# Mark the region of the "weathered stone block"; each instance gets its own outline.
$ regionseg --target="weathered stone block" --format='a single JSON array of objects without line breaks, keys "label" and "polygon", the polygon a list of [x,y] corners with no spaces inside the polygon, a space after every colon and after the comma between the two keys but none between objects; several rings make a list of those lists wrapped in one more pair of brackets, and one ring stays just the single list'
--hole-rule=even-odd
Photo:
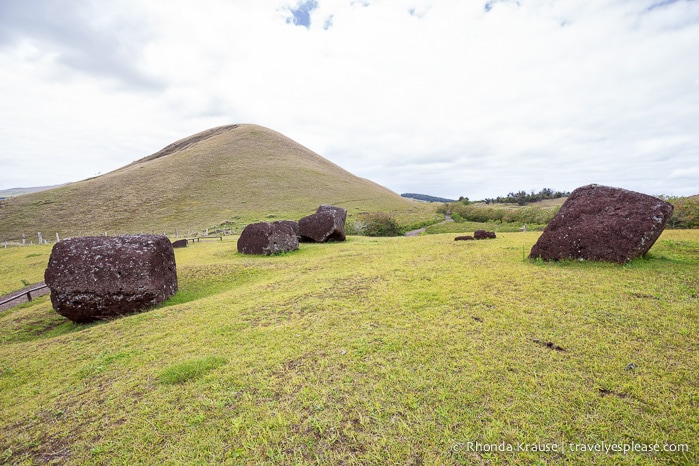
[{"label": "weathered stone block", "polygon": [[298,223],[296,221],[288,220],[281,220],[277,222],[274,223],[278,223],[281,225],[285,225],[292,229],[292,230],[297,237],[298,238],[300,238],[300,234],[299,227]]},{"label": "weathered stone block", "polygon": [[593,184],[581,187],[573,191],[554,218],[549,223],[530,253],[530,258],[540,258],[544,260],[558,260],[573,259],[603,261],[624,263],[647,253],[664,229],[673,212],[673,206],[663,200],[644,194],[623,189]]},{"label": "weathered stone block", "polygon": [[298,249],[298,238],[297,233],[291,224],[296,222],[284,221],[279,221],[273,223],[263,222],[251,224],[246,226],[237,242],[237,248],[240,253],[255,255],[269,255]]},{"label": "weathered stone block", "polygon": [[54,244],[45,275],[45,282],[51,291],[51,300],[55,311],[69,319],[81,323],[113,318],[121,315],[144,311],[162,302],[176,293],[178,288],[175,258],[171,242],[167,237],[158,235],[127,235],[114,237],[83,237],[66,239]]},{"label": "weathered stone block", "polygon": [[300,219],[298,223],[300,235],[303,241],[319,242],[336,241],[343,241],[346,239],[345,228],[346,217],[347,211],[343,208],[334,206],[322,205],[317,210],[315,214]]}]

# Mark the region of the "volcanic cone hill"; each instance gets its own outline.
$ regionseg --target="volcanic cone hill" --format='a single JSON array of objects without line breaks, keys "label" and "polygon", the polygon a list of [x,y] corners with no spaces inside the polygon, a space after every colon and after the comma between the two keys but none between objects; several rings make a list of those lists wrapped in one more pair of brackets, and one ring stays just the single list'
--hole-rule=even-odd
[{"label": "volcanic cone hill", "polygon": [[233,226],[273,218],[297,219],[314,211],[321,204],[332,204],[346,208],[350,216],[365,211],[389,211],[406,216],[425,216],[425,206],[409,200],[371,181],[355,176],[317,154],[277,132],[257,125],[241,124],[210,129],[170,144],[160,151],[107,174],[53,189],[2,200],[0,204],[0,237],[14,239],[42,232],[45,238],[53,239],[56,231],[62,236],[82,234],[152,232],[158,233],[202,229],[224,224]]}]

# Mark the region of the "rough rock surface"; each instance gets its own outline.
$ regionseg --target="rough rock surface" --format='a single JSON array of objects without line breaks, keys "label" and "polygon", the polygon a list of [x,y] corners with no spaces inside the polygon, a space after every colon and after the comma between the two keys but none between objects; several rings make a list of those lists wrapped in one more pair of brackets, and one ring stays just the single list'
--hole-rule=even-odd
[{"label": "rough rock surface", "polygon": [[278,221],[273,223],[261,222],[247,225],[241,234],[238,240],[237,245],[238,252],[246,254],[257,255],[268,255],[295,250],[299,247],[298,237],[296,232],[291,224],[296,222],[282,221]]},{"label": "rough rock surface", "polygon": [[343,241],[346,239],[345,228],[346,216],[347,212],[344,208],[325,205],[321,205],[317,210],[315,214],[305,217],[299,220],[299,230],[302,241],[320,242],[335,241]]},{"label": "rough rock surface", "polygon": [[112,237],[81,237],[62,240],[53,246],[45,276],[45,281],[51,291],[51,299],[54,309],[60,314],[73,321],[81,323],[113,318],[122,315],[146,310],[162,302],[177,292],[178,286],[174,252],[170,241],[167,237],[158,235],[128,235]]},{"label": "rough rock surface", "polygon": [[296,221],[288,220],[281,220],[277,222],[274,223],[278,223],[281,225],[286,225],[292,229],[297,238],[300,238],[300,234],[299,227],[298,223]]},{"label": "rough rock surface", "polygon": [[472,240],[474,240],[473,236],[458,236],[454,238],[455,241]]},{"label": "rough rock surface", "polygon": [[487,239],[492,239],[496,238],[496,236],[495,232],[492,232],[484,230],[476,230],[474,233],[474,237],[476,240]]},{"label": "rough rock surface", "polygon": [[673,206],[663,200],[647,195],[623,189],[592,184],[581,187],[573,191],[554,218],[550,222],[530,252],[530,258],[540,258],[544,260],[561,260],[570,259],[604,261],[624,263],[647,253],[664,229],[673,212]]}]

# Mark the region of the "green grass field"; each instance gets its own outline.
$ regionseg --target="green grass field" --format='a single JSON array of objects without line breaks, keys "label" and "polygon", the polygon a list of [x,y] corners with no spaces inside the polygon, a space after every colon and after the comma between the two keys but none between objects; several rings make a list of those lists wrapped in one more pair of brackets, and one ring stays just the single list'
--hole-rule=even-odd
[{"label": "green grass field", "polygon": [[[149,312],[91,325],[74,325],[52,311],[48,295],[0,314],[0,460],[10,464],[394,464],[639,465],[699,464],[699,231],[665,231],[646,258],[623,265],[581,262],[547,263],[524,259],[540,233],[499,232],[496,240],[455,242],[453,233],[393,238],[350,237],[344,244],[302,244],[299,251],[272,257],[239,256],[232,236],[222,242],[198,243],[176,251],[180,291],[165,304]],[[0,249],[0,295],[41,279],[51,246]],[[581,451],[592,449],[654,448],[661,451]]]}]

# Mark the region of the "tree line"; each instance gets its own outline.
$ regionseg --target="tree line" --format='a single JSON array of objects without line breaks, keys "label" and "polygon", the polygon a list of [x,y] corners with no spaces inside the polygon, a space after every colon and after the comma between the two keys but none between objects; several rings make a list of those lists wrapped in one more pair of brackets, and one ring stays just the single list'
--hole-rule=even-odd
[{"label": "tree line", "polygon": [[672,216],[667,226],[670,228],[689,229],[699,228],[699,196],[680,197],[674,196],[667,196],[661,195],[660,198],[672,204],[674,208]]},{"label": "tree line", "polygon": [[528,193],[525,191],[511,192],[506,195],[508,196],[499,196],[495,198],[487,198],[482,201],[487,204],[506,203],[516,204],[522,206],[528,203],[538,202],[550,199],[556,199],[569,196],[571,192],[563,191],[555,191],[549,188],[545,188],[537,192],[532,191]]}]

